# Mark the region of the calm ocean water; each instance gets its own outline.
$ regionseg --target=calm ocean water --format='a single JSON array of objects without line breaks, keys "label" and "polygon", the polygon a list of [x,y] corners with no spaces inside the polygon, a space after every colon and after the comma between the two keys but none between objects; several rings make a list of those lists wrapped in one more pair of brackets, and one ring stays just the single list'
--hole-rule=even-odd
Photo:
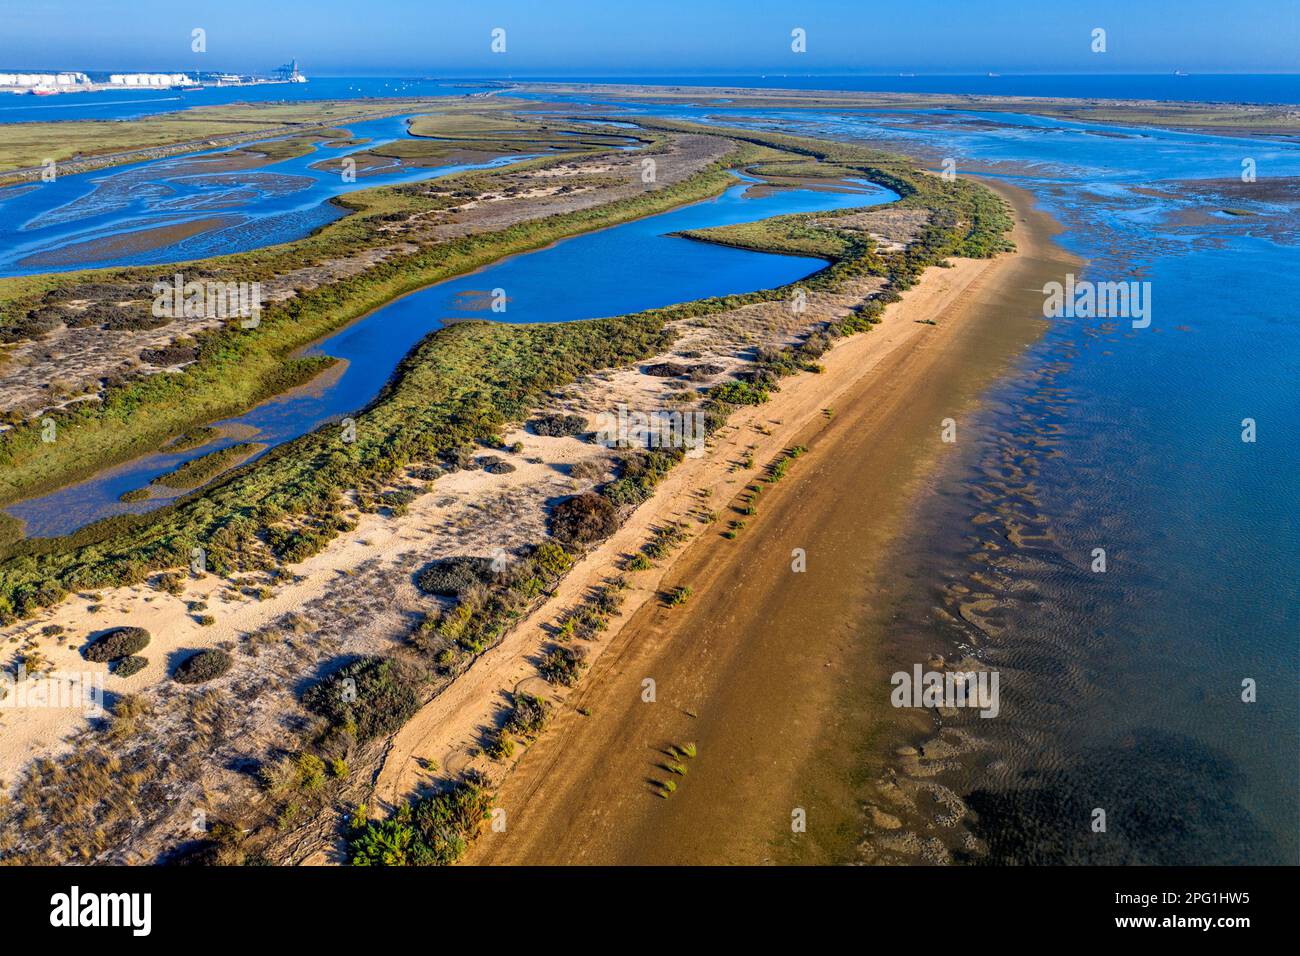
[{"label": "calm ocean water", "polygon": [[1083,98],[1098,97],[1271,104],[1300,103],[1300,74],[1217,74],[1177,76],[1171,74],[1061,75],[922,75],[918,76],[829,74],[805,75],[666,74],[645,76],[539,76],[442,78],[313,76],[308,84],[280,84],[245,87],[211,87],[190,92],[166,91],[98,92],[39,97],[29,95],[0,97],[0,123],[78,119],[124,119],[197,106],[244,102],[293,101],[373,97],[461,95],[492,90],[512,80],[613,83],[695,86],[727,86],[774,89],[816,89],[876,92],[1013,95]]},{"label": "calm ocean water", "polygon": [[[965,825],[929,806],[907,821],[924,846],[942,843],[954,859],[968,858],[973,834],[997,862],[1297,863],[1300,814],[1300,527],[1293,504],[1300,498],[1300,269],[1300,145],[967,114],[908,116],[773,114],[770,125],[955,159],[958,169],[991,165],[1028,190],[1067,228],[1059,242],[1087,260],[1079,279],[1149,282],[1151,325],[1139,330],[1127,318],[1057,319],[960,431],[959,451],[924,497],[893,565],[895,580],[871,625],[883,629],[888,660],[877,678],[888,695],[888,676],[940,649],[950,658],[969,656],[1002,674],[1000,717],[937,716],[933,736],[899,742],[953,755],[924,786],[936,802],[952,797],[973,812]],[[1091,813],[1099,807],[1109,814],[1106,834],[1090,831]],[[1242,441],[1244,419],[1256,422],[1256,441]],[[1093,571],[1095,548],[1106,550],[1106,571]],[[1255,703],[1241,699],[1246,680],[1258,688]],[[1259,178],[1241,181],[1247,159]]]}]

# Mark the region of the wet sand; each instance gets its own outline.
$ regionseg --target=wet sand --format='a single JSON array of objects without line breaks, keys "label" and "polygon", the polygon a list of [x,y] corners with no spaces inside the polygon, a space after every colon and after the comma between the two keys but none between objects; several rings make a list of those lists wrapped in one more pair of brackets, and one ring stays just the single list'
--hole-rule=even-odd
[{"label": "wet sand", "polygon": [[95,263],[164,248],[195,236],[231,227],[243,221],[243,216],[219,216],[143,229],[65,246],[33,255],[19,261],[18,265],[26,268],[41,267],[58,267],[82,263]]},{"label": "wet sand", "polygon": [[[666,585],[688,584],[695,594],[684,608],[649,601],[618,632],[543,737],[525,753],[498,792],[508,823],[505,833],[486,832],[467,860],[484,864],[677,864],[830,863],[847,861],[861,836],[860,787],[873,773],[872,733],[888,716],[888,686],[868,686],[875,649],[864,637],[869,597],[889,542],[902,533],[909,504],[950,446],[939,441],[942,419],[962,420],[984,389],[1041,330],[1042,284],[1077,266],[1050,238],[1060,227],[1032,208],[1028,193],[991,183],[1017,206],[1017,254],[982,264],[943,295],[946,270],[932,270],[897,308],[938,322],[927,334],[868,363],[854,360],[886,326],[839,346],[826,358],[825,391],[836,385],[833,416],[814,412],[792,426],[809,452],[793,463],[785,480],[763,492],[758,513],[733,542],[716,533],[737,512],[727,508],[718,528],[699,537],[680,554],[663,578]],[[698,750],[670,797],[661,796],[670,746],[691,742]],[[792,572],[794,548],[806,551],[807,571]],[[644,679],[655,680],[656,702],[643,702]],[[792,820],[802,810],[807,831],[792,833]]]}]

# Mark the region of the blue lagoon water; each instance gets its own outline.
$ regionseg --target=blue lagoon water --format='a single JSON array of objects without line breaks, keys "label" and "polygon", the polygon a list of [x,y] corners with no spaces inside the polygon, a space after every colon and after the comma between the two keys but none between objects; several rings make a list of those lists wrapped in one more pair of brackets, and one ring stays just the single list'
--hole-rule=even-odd
[{"label": "blue lagoon water", "polygon": [[[335,147],[323,142],[303,156],[246,169],[219,171],[204,168],[204,164],[251,145],[145,162],[0,189],[0,276],[32,274],[100,266],[144,265],[180,261],[254,249],[300,238],[344,215],[346,210],[328,201],[360,189],[432,179],[473,168],[488,168],[518,161],[524,156],[504,156],[482,164],[433,167],[407,166],[399,162],[361,172],[349,183],[340,175],[334,161],[408,136],[406,115],[347,124],[353,136],[371,141],[361,146]],[[214,219],[223,220],[220,226],[152,248],[128,249],[113,243],[150,230]],[[330,168],[311,168],[329,160]]]},{"label": "blue lagoon water", "polygon": [[[245,426],[257,430],[252,439],[273,446],[305,434],[326,422],[362,408],[378,394],[404,356],[422,337],[449,321],[478,318],[519,322],[555,322],[619,315],[696,299],[785,285],[820,269],[825,263],[813,258],[765,254],[701,243],[668,234],[679,231],[747,222],[787,213],[820,211],[884,203],[897,198],[891,191],[864,183],[843,191],[784,189],[751,196],[751,181],[741,181],[717,198],[566,240],[544,249],[512,257],[469,275],[438,283],[388,304],[313,347],[309,353],[332,356],[347,363],[341,375],[323,387],[272,400],[243,415],[217,424]],[[180,463],[237,442],[231,437],[183,454],[156,454],[111,470],[89,480],[6,509],[26,522],[29,536],[66,534],[90,522],[117,513],[148,510],[170,499],[159,497],[133,504],[119,503],[118,496],[174,469]],[[505,291],[506,312],[484,310],[495,289]]]}]

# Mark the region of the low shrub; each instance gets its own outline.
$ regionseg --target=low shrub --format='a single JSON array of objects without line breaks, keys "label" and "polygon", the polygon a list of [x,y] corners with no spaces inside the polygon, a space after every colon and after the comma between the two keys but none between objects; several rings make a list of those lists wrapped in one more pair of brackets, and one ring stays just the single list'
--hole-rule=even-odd
[{"label": "low shrub", "polygon": [[544,657],[539,667],[540,674],[553,685],[574,686],[578,681],[585,666],[585,648],[579,647],[556,646]]},{"label": "low shrub", "polygon": [[303,697],[303,706],[328,720],[331,730],[351,733],[361,742],[396,730],[414,714],[420,704],[414,681],[391,660],[377,657],[367,657],[352,662],[308,690]]},{"label": "low shrub", "polygon": [[406,803],[390,818],[380,821],[363,821],[349,840],[349,857],[353,866],[420,866],[453,864],[462,857],[492,812],[493,796],[484,779],[476,774],[469,774],[446,791]]},{"label": "low shrub", "polygon": [[115,675],[121,678],[127,678],[143,670],[148,664],[148,659],[141,656],[128,656],[118,660],[111,670]]},{"label": "low shrub", "polygon": [[458,556],[434,561],[419,573],[416,584],[426,593],[438,596],[453,597],[460,595],[476,585],[486,583],[492,579],[492,559],[480,557]]},{"label": "low shrub", "polygon": [[606,498],[596,493],[586,493],[563,500],[554,508],[550,517],[550,533],[562,541],[575,544],[591,543],[609,536],[619,526],[615,506]]},{"label": "low shrub", "polygon": [[150,643],[151,637],[147,630],[137,627],[120,627],[106,633],[82,649],[82,655],[87,661],[104,663],[136,654]]},{"label": "low shrub", "polygon": [[175,366],[194,361],[197,356],[197,349],[193,346],[177,345],[173,344],[159,348],[145,348],[140,353],[140,359],[148,364],[156,366]]},{"label": "low shrub", "polygon": [[570,465],[569,476],[576,480],[583,481],[597,481],[605,477],[610,468],[605,461],[593,458],[581,460]]},{"label": "low shrub", "polygon": [[683,364],[669,361],[653,363],[642,366],[641,371],[646,375],[665,378],[682,376],[689,371],[689,367]]},{"label": "low shrub", "polygon": [[203,683],[221,676],[230,670],[233,662],[229,654],[219,649],[206,649],[189,657],[178,666],[172,676],[177,683],[192,684]]},{"label": "low shrub", "polygon": [[573,436],[586,432],[589,427],[588,420],[583,416],[572,414],[555,414],[542,414],[527,423],[536,434],[548,437],[564,437]]},{"label": "low shrub", "polygon": [[550,716],[550,705],[543,699],[535,695],[521,692],[512,695],[513,709],[503,728],[504,732],[514,734],[526,740],[534,738],[543,730]]}]

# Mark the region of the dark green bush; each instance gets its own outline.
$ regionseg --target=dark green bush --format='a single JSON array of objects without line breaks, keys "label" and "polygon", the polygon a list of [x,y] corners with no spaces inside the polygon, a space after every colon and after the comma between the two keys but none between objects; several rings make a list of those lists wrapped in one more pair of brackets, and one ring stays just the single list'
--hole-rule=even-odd
[{"label": "dark green bush", "polygon": [[550,533],[562,541],[577,544],[591,543],[609,536],[619,526],[615,506],[605,497],[594,493],[585,493],[565,500],[556,505],[550,516]]},{"label": "dark green bush", "polygon": [[512,694],[513,709],[503,728],[505,732],[515,734],[526,740],[536,737],[543,729],[550,716],[550,706],[543,698],[523,692]]},{"label": "dark green bush", "polygon": [[457,556],[434,561],[418,574],[417,586],[426,593],[446,597],[458,596],[475,585],[490,581],[492,577],[492,564],[491,559],[480,557]]},{"label": "dark green bush", "polygon": [[193,684],[202,683],[220,677],[230,670],[233,662],[229,654],[219,649],[206,649],[195,654],[183,661],[176,669],[172,676],[175,681],[184,684]]},{"label": "dark green bush", "polygon": [[689,367],[684,364],[668,361],[643,365],[641,370],[644,374],[656,377],[676,377],[684,375],[689,371]]},{"label": "dark green bush", "polygon": [[391,817],[382,821],[368,821],[358,828],[350,840],[349,853],[351,864],[361,866],[412,866],[449,865],[460,859],[481,830],[483,823],[490,815],[494,798],[482,778],[475,774],[470,774],[447,791],[406,803]]},{"label": "dark green bush", "polygon": [[113,673],[117,676],[123,678],[129,677],[143,670],[148,664],[148,659],[141,656],[129,656],[118,660],[113,668]]},{"label": "dark green bush", "polygon": [[82,655],[87,661],[104,663],[135,654],[150,643],[151,636],[147,630],[137,627],[121,627],[108,632],[83,648]]},{"label": "dark green bush", "polygon": [[550,437],[561,437],[577,435],[587,431],[589,427],[588,419],[579,415],[554,413],[541,415],[531,420],[529,424],[535,434]]},{"label": "dark green bush", "polygon": [[556,646],[544,657],[539,667],[540,672],[545,679],[554,684],[569,686],[576,684],[581,674],[582,669],[586,666],[584,649],[580,647]]}]

